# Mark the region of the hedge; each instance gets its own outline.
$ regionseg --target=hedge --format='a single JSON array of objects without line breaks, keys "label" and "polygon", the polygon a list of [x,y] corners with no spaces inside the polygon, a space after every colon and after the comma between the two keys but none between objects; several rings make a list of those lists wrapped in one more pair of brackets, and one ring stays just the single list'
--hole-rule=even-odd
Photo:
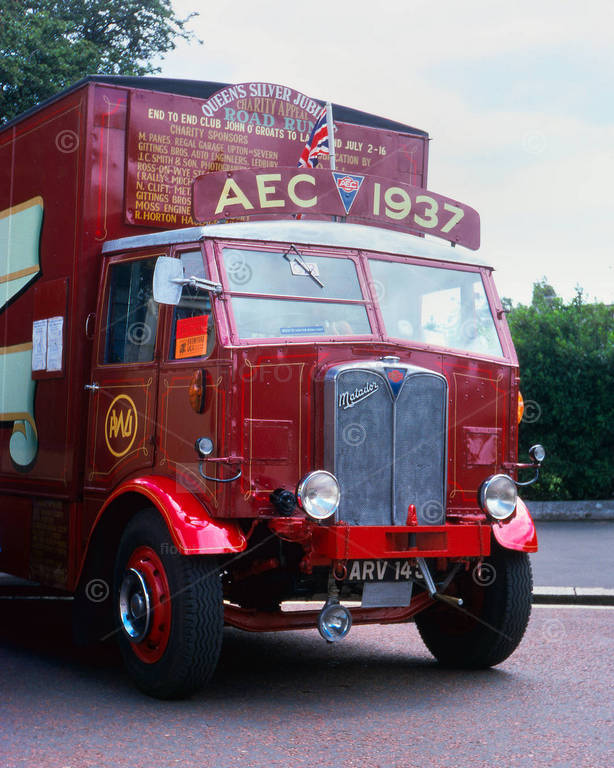
[{"label": "hedge", "polygon": [[508,321],[519,359],[522,393],[525,400],[525,415],[520,425],[519,456],[523,460],[532,444],[539,442],[546,447],[547,455],[539,482],[522,490],[525,497],[540,500],[608,499],[614,496],[614,307],[599,303],[587,303],[580,288],[572,301],[566,304],[544,280],[534,285],[532,305],[519,305],[508,310]]}]

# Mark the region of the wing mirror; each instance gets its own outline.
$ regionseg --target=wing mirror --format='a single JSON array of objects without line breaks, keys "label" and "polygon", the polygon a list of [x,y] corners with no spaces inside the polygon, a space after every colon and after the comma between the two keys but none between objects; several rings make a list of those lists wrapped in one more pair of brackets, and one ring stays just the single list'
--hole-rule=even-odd
[{"label": "wing mirror", "polygon": [[183,263],[178,259],[164,256],[159,256],[156,262],[153,279],[153,290],[154,300],[161,304],[178,305],[180,301],[183,285],[189,285],[201,290],[208,291],[218,294],[222,292],[221,284],[193,276],[185,277]]},{"label": "wing mirror", "polygon": [[537,444],[532,446],[529,450],[529,455],[532,462],[537,465],[541,465],[545,459],[546,453],[545,448],[541,444]]},{"label": "wing mirror", "polygon": [[545,458],[546,454],[545,448],[540,444],[534,444],[529,450],[529,456],[533,465],[518,465],[519,467],[528,468],[531,466],[535,468],[535,475],[531,480],[524,482],[515,481],[518,487],[528,486],[536,482],[539,477],[539,472],[541,465]]}]

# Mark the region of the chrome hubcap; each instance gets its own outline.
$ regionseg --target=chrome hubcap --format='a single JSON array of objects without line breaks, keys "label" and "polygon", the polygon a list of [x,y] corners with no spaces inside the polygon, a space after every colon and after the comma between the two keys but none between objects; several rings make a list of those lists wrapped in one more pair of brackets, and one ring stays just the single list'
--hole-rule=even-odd
[{"label": "chrome hubcap", "polygon": [[147,636],[151,622],[151,602],[146,583],[142,575],[135,568],[130,568],[124,575],[120,589],[119,600],[119,608],[121,627],[131,642],[139,643]]}]

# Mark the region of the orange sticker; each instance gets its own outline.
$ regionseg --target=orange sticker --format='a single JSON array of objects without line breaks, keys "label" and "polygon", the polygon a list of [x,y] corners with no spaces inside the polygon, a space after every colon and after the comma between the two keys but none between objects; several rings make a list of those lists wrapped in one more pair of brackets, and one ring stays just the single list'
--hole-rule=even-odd
[{"label": "orange sticker", "polygon": [[176,329],[175,359],[179,359],[206,355],[207,344],[207,325],[208,315],[199,316],[181,319],[177,319]]}]

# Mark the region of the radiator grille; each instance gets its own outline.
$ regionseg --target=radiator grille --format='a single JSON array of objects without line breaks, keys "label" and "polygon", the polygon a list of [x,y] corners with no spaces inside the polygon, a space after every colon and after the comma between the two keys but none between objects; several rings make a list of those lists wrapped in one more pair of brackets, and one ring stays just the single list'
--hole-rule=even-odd
[{"label": "radiator grille", "polygon": [[413,366],[375,362],[333,367],[327,374],[325,381],[325,467],[335,474],[341,484],[341,503],[336,519],[355,525],[405,525],[409,504],[416,504],[418,523],[422,525],[441,525],[445,518],[446,445],[447,423],[447,384],[444,376]]}]

